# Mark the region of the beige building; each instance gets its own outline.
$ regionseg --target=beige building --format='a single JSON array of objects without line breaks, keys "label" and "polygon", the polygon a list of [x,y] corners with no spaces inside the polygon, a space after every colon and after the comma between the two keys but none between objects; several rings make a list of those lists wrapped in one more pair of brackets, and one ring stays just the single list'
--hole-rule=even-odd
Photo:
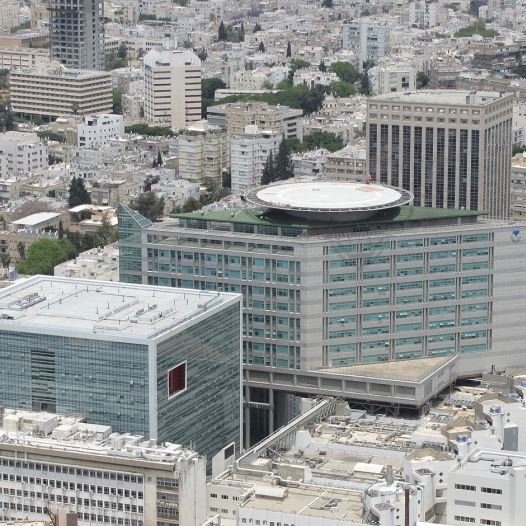
[{"label": "beige building", "polygon": [[5,32],[9,32],[10,29],[15,27],[19,25],[20,6],[17,1],[11,0],[0,0],[0,31]]},{"label": "beige building", "polygon": [[208,119],[210,123],[226,128],[229,139],[244,133],[246,126],[255,125],[260,129],[273,131],[283,138],[297,138],[301,140],[303,136],[302,117],[303,111],[285,106],[274,106],[259,102],[240,102],[238,103],[230,103],[209,107],[207,111]]},{"label": "beige building", "polygon": [[24,48],[0,47],[0,69],[28,68],[49,65],[50,61],[49,56],[49,51],[45,49],[31,48]]},{"label": "beige building", "polygon": [[109,72],[89,70],[70,70],[60,65],[46,68],[41,67],[17,69],[10,74],[10,90],[12,107],[14,112],[29,115],[37,115],[52,118],[74,113],[85,115],[100,113],[110,113],[112,109],[112,93],[111,76]]},{"label": "beige building", "polygon": [[230,164],[230,153],[227,144],[227,136],[226,131],[217,126],[209,125],[208,121],[204,120],[187,127],[184,133],[178,136],[179,170],[180,177],[189,181],[201,183],[207,179],[220,181],[223,174]]},{"label": "beige building", "polygon": [[366,161],[366,151],[365,147],[358,145],[349,145],[340,150],[332,153],[328,153],[326,157],[324,174],[325,178],[334,180],[365,182],[367,178]]},{"label": "beige building", "polygon": [[512,159],[511,174],[511,203],[512,217],[518,219],[526,219],[526,158],[523,154],[519,154]]},{"label": "beige building", "polygon": [[144,113],[146,122],[153,125],[169,126],[174,129],[182,129],[193,122],[201,120],[201,61],[192,51],[184,49],[170,50],[153,49],[144,56],[145,84],[145,98]]},{"label": "beige building", "polygon": [[426,90],[418,92],[403,92],[381,95],[367,100],[367,115],[368,173],[378,182],[404,188],[414,193],[416,206],[488,211],[494,218],[508,218],[510,214],[510,156],[512,137],[513,95],[496,92],[449,90]]}]

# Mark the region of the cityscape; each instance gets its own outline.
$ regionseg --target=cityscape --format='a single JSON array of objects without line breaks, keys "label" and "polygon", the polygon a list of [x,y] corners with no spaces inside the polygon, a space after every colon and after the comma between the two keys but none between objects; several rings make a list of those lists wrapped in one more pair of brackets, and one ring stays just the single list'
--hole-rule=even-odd
[{"label": "cityscape", "polygon": [[0,526],[526,526],[526,459],[526,0],[0,0]]}]

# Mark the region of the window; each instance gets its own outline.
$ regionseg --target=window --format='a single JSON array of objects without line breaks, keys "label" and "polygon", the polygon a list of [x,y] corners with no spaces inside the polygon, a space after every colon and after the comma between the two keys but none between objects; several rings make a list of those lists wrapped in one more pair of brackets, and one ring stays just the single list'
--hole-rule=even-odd
[{"label": "window", "polygon": [[481,526],[482,525],[497,526],[501,526],[501,521],[489,519],[485,519],[483,517],[480,521]]},{"label": "window", "polygon": [[455,521],[471,523],[475,523],[475,518],[466,516],[455,515],[454,517]]},{"label": "window", "polygon": [[[455,484],[455,489],[467,491],[476,491],[476,487],[471,485],[457,484]],[[484,488],[480,488],[482,489],[483,492],[484,490]]]},{"label": "window", "polygon": [[168,397],[171,398],[185,391],[187,387],[187,373],[186,375],[187,362],[186,361],[173,368],[168,371]]},{"label": "window", "polygon": [[501,489],[485,487],[481,487],[481,492],[485,493],[496,494],[502,494],[502,490]]},{"label": "window", "polygon": [[502,506],[497,504],[483,503],[480,504],[481,508],[485,509],[500,510],[498,511],[502,510]]}]

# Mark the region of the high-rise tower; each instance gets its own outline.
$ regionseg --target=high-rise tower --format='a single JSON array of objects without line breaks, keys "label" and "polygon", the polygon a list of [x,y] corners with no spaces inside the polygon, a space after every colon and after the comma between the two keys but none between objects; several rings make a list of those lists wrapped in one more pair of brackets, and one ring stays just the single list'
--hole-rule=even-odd
[{"label": "high-rise tower", "polygon": [[104,69],[104,34],[103,11],[103,0],[50,0],[50,15],[49,19],[50,31],[51,58],[59,61],[68,67],[82,69]]}]

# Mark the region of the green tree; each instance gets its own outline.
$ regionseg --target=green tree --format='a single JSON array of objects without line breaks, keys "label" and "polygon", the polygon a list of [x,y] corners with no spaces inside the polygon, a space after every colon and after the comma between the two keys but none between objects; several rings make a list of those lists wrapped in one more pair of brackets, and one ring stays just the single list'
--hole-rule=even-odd
[{"label": "green tree", "polygon": [[309,114],[320,110],[323,104],[324,96],[325,96],[323,90],[319,86],[315,86],[315,87],[311,89],[302,96],[300,98],[300,106],[303,110],[305,114]]},{"label": "green tree", "polygon": [[333,0],[323,0],[321,6],[321,7],[328,8],[332,8],[334,7]]},{"label": "green tree", "polygon": [[261,179],[261,185],[268,185],[276,180],[276,176],[273,155],[272,150],[268,156],[265,164]]},{"label": "green tree", "polygon": [[457,31],[454,35],[454,37],[459,38],[466,37],[470,37],[477,34],[485,38],[491,38],[496,36],[497,32],[491,29],[486,28],[485,24],[483,20],[478,19],[475,23],[469,26],[463,28]]},{"label": "green tree", "polygon": [[332,94],[336,97],[349,97],[356,94],[357,91],[356,88],[353,84],[343,81],[334,81],[330,83],[330,90]]},{"label": "green tree", "polygon": [[157,164],[158,166],[162,166],[164,164],[161,152],[162,151],[158,150],[157,159]]},{"label": "green tree", "polygon": [[286,57],[289,58],[292,56],[291,42],[289,41],[288,41],[286,53]]},{"label": "green tree", "polygon": [[259,52],[261,53],[265,53],[266,50],[263,41],[260,41],[258,48]]},{"label": "green tree", "polygon": [[115,88],[117,89],[113,89],[112,96],[113,97],[112,104],[112,109],[113,113],[118,114],[122,114],[123,111],[122,106],[122,98],[123,94],[122,90]]},{"label": "green tree", "polygon": [[216,89],[223,89],[227,87],[223,80],[215,77],[203,79],[201,83],[202,112],[202,117],[206,118],[207,113],[207,109],[214,101]]},{"label": "green tree", "polygon": [[165,203],[163,197],[157,197],[154,192],[143,192],[138,198],[130,200],[130,207],[152,221],[156,221],[163,215]]},{"label": "green tree", "polygon": [[20,240],[17,244],[17,251],[21,260],[24,260],[26,257],[26,244],[21,241]]},{"label": "green tree", "polygon": [[176,135],[175,132],[168,127],[156,126],[150,126],[144,123],[140,123],[125,127],[125,133],[131,133],[141,135],[157,137],[164,136],[168,137],[172,137]]},{"label": "green tree", "polygon": [[85,187],[84,182],[80,177],[73,177],[70,183],[69,191],[68,204],[70,208],[72,208],[82,204],[91,204],[91,198],[89,193]]},{"label": "green tree", "polygon": [[262,26],[258,23],[256,23],[253,29],[253,33],[257,33],[258,31],[262,31]]},{"label": "green tree", "polygon": [[303,152],[305,149],[305,147],[302,141],[295,137],[293,138],[286,139],[288,147],[290,152],[293,153]]},{"label": "green tree", "polygon": [[331,64],[330,71],[335,73],[341,81],[347,82],[352,84],[360,80],[360,73],[351,63],[342,61],[338,61]]},{"label": "green tree", "polygon": [[1,254],[0,255],[0,262],[2,267],[7,271],[11,262],[11,257],[9,254],[5,253]]},{"label": "green tree", "polygon": [[518,75],[518,76],[522,78],[526,78],[526,65],[521,65],[514,70],[514,73]]},{"label": "green tree", "polygon": [[316,131],[305,136],[303,140],[303,145],[306,150],[312,150],[322,148],[329,150],[331,152],[341,150],[344,146],[343,139],[332,132]]},{"label": "green tree", "polygon": [[197,55],[201,61],[202,62],[206,61],[208,54],[207,50],[204,48],[202,48],[198,50]]},{"label": "green tree", "polygon": [[293,167],[289,148],[286,140],[283,140],[280,144],[276,157],[275,162],[275,180],[287,180],[294,176]]},{"label": "green tree", "polygon": [[74,257],[76,253],[75,248],[71,242],[66,239],[59,240],[43,239],[35,242],[30,245],[28,251],[27,258],[17,263],[16,268],[18,273],[23,274],[32,275],[37,274],[52,275],[55,266]]},{"label": "green tree", "polygon": [[318,67],[318,68],[320,72],[326,72],[327,70],[327,68],[322,58]]},{"label": "green tree", "polygon": [[191,197],[186,200],[184,204],[182,205],[181,210],[184,213],[189,213],[200,209],[202,206],[198,200],[193,197]]},{"label": "green tree", "polygon": [[58,235],[59,239],[63,239],[64,235],[64,229],[62,220],[59,221],[58,230]]},{"label": "green tree", "polygon": [[59,133],[55,133],[50,131],[39,131],[41,132],[37,132],[38,137],[42,139],[50,141],[54,141],[62,143],[66,143],[66,139],[64,135]]},{"label": "green tree", "polygon": [[222,22],[221,20],[218,30],[218,40],[221,41],[226,41],[228,36],[226,27],[223,20]]},{"label": "green tree", "polygon": [[119,46],[117,53],[118,58],[121,59],[126,59],[127,57],[127,49],[125,44],[123,43],[122,42]]},{"label": "green tree", "polygon": [[416,79],[416,87],[417,89],[421,89],[427,87],[429,83],[429,77],[425,72],[421,71],[420,70],[417,74]]}]

